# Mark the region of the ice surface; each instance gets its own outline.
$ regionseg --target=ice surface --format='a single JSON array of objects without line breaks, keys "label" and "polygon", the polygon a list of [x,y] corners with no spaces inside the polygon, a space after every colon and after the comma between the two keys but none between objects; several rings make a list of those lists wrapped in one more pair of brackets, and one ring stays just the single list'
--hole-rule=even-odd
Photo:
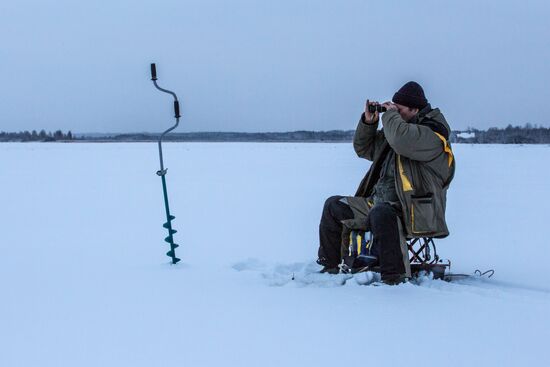
[{"label": "ice surface", "polygon": [[463,281],[453,284],[428,279],[394,287],[367,287],[365,274],[342,286],[339,277],[312,274],[317,247],[318,222],[324,199],[333,194],[352,194],[370,163],[356,157],[350,144],[198,144],[173,143],[164,145],[168,187],[181,264],[170,266],[166,251],[162,196],[156,144],[0,144],[1,190],[0,199],[0,366],[249,366],[402,365],[487,366],[550,365],[550,290],[548,224],[549,146],[516,146],[454,145],[458,172],[449,193],[448,215],[451,237],[437,242],[441,256],[452,259],[454,272],[493,268],[497,271],[492,279],[481,282]]}]

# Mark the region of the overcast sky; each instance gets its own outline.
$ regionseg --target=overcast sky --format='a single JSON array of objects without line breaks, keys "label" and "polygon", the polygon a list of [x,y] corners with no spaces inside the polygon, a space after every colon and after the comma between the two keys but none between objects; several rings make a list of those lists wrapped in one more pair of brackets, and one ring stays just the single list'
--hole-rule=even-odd
[{"label": "overcast sky", "polygon": [[251,1],[242,0],[70,1],[0,1],[0,130],[62,129],[77,132],[102,132],[161,131],[172,123],[171,98],[155,90],[150,80],[149,63],[157,62],[160,85],[175,91],[184,105],[181,131],[267,131],[353,129],[367,99],[388,100],[400,86],[411,79],[422,84],[430,102],[441,109],[454,129],[530,123],[550,126],[548,100],[550,96],[550,1],[389,1],[345,0],[337,1],[303,0]]}]

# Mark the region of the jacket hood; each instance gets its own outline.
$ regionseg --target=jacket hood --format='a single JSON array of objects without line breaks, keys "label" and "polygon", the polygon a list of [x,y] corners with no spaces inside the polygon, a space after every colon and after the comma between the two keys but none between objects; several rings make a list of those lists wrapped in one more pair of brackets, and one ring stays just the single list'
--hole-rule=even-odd
[{"label": "jacket hood", "polygon": [[451,129],[444,116],[438,108],[432,109],[429,103],[425,108],[420,111],[415,120],[411,122],[430,127],[433,131],[442,135],[447,139],[449,139]]}]

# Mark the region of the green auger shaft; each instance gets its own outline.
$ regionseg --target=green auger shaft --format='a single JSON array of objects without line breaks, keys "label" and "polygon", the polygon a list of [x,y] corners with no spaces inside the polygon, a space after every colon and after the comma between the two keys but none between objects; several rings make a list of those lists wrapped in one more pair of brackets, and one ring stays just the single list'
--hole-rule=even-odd
[{"label": "green auger shaft", "polygon": [[168,230],[168,235],[164,240],[170,244],[170,250],[165,254],[172,258],[172,264],[175,264],[181,260],[176,257],[175,250],[180,245],[175,244],[173,236],[178,231],[172,228],[172,220],[176,218],[172,214],[171,216],[169,207],[167,189],[165,176],[166,170],[164,172],[160,172],[162,182],[164,199],[167,221],[162,226]]}]

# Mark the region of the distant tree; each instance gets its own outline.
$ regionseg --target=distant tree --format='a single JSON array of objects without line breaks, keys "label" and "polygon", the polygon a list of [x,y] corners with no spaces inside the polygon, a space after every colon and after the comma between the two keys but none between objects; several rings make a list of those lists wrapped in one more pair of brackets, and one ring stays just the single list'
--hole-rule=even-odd
[{"label": "distant tree", "polygon": [[48,131],[44,140],[42,141],[49,142],[55,141],[55,140],[51,131]]},{"label": "distant tree", "polygon": [[30,132],[26,130],[21,134],[21,140],[27,142],[27,141],[31,141],[32,136]]},{"label": "distant tree", "polygon": [[66,137],[68,141],[69,140],[73,140],[73,136],[71,131],[69,130]]}]

